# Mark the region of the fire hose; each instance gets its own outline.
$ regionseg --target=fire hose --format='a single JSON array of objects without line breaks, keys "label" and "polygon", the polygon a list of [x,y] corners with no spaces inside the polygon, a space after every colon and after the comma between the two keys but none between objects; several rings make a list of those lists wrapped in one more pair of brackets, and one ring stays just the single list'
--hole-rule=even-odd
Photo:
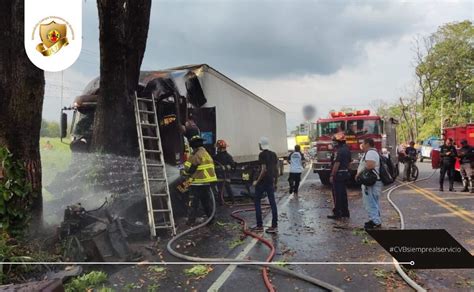
[{"label": "fire hose", "polygon": [[[206,258],[191,256],[180,253],[173,249],[174,243],[179,239],[190,233],[195,231],[207,225],[214,218],[216,210],[216,202],[214,196],[211,191],[212,211],[211,216],[208,217],[206,221],[188,229],[178,234],[169,241],[167,245],[167,249],[169,253],[178,258],[186,261],[203,262],[215,262],[217,261],[230,264],[234,263],[238,265],[246,265],[241,262],[249,262],[249,266],[252,261],[246,260],[242,260],[223,258]],[[262,274],[263,274],[264,281],[268,291],[272,292],[275,291],[268,277],[267,267],[269,268],[305,281],[330,291],[343,291],[342,289],[320,280],[282,267],[276,265],[266,264],[258,264],[264,267]],[[260,241],[270,248],[271,251],[267,258],[267,262],[270,262],[273,258],[275,254],[275,248],[271,242],[259,235],[249,231],[245,220],[236,214],[250,211],[254,211],[254,208],[250,208],[241,209],[233,211],[231,215],[234,218],[240,221],[242,225],[244,234],[248,235]],[[222,187],[220,196],[223,200],[223,193],[224,187]]]},{"label": "fire hose", "polygon": [[[391,198],[391,195],[393,191],[404,186],[415,183],[415,181],[409,182],[396,185],[384,191],[387,192],[387,199],[391,205],[397,212],[399,214],[400,222],[400,229],[403,230],[405,229],[405,224],[404,217],[400,209],[394,202]],[[395,258],[392,258],[393,262],[398,273],[408,285],[414,289],[418,292],[425,292],[427,291],[407,275],[398,262]],[[437,171],[435,170],[430,176],[417,180],[417,182],[427,180],[431,178]]]}]

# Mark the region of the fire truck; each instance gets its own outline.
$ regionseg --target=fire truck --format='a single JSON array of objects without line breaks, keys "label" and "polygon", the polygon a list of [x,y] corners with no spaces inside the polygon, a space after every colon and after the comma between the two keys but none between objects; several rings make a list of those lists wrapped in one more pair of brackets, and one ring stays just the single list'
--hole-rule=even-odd
[{"label": "fire truck", "polygon": [[[444,128],[442,132],[445,139],[452,138],[454,141],[456,147],[458,150],[461,146],[461,140],[466,139],[469,145],[474,146],[474,123],[469,124],[463,125],[445,128]],[[434,149],[432,156],[432,167],[436,169],[440,167],[440,162],[439,149]],[[455,169],[460,176],[460,160],[456,159]]]},{"label": "fire truck", "polygon": [[318,119],[316,123],[315,136],[317,153],[312,165],[313,172],[318,174],[323,185],[330,185],[329,179],[334,151],[332,141],[333,135],[339,132],[344,132],[346,135],[346,142],[351,152],[352,159],[349,170],[354,179],[360,161],[365,153],[360,149],[360,145],[365,138],[372,138],[375,142],[375,147],[380,153],[385,155],[390,158],[395,168],[395,175],[398,175],[398,165],[396,127],[398,121],[392,118],[386,119],[375,115],[371,115],[370,110],[359,110],[352,112],[331,112],[329,118]]}]

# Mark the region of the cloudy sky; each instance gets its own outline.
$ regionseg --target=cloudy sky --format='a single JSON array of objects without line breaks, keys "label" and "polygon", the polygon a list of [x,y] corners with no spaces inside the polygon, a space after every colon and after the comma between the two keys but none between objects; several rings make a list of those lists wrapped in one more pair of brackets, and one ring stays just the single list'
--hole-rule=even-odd
[{"label": "cloudy sky", "polygon": [[[474,18],[474,1],[349,1],[335,0],[313,1],[308,0],[280,1],[235,0],[207,1],[194,0],[182,1],[171,0],[163,1],[153,0],[148,41],[142,70],[156,70],[188,64],[206,63],[213,67],[286,112],[288,129],[292,129],[303,119],[301,110],[304,105],[311,104],[317,108],[318,116],[326,116],[329,110],[348,106],[360,109],[371,108],[377,99],[390,102],[407,93],[412,86],[414,73],[413,60],[413,41],[418,36],[428,36],[444,23]],[[98,26],[96,1],[86,0],[83,9],[83,50],[77,62],[63,73],[46,73],[46,94],[43,117],[49,120],[58,120],[60,105],[69,105],[74,97],[80,94],[86,83],[99,74],[99,63]],[[61,103],[61,85],[64,98]]]}]

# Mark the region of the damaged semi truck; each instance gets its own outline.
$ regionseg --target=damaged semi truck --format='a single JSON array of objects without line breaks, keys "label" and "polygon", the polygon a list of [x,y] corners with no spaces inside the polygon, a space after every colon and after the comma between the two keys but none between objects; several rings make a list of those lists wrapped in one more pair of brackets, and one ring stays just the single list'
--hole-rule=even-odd
[{"label": "damaged semi truck", "polygon": [[[258,160],[259,150],[258,143],[261,136],[266,136],[271,144],[271,148],[280,158],[280,169],[283,170],[283,158],[287,154],[286,135],[287,131],[285,113],[206,64],[184,66],[164,70],[140,72],[138,97],[155,97],[163,155],[167,168],[167,172],[177,173],[177,169],[185,162],[187,156],[182,127],[191,116],[200,130],[206,148],[211,154],[215,153],[215,144],[218,139],[224,139],[230,146],[229,150],[237,164],[235,171],[231,174],[231,183],[244,186],[249,191],[252,182],[259,170]],[[81,96],[76,97],[72,106],[62,109],[61,119],[62,137],[67,136],[67,112],[72,110],[72,124],[70,128],[71,142],[70,146],[73,153],[82,152],[89,152],[91,138],[94,130],[93,123],[97,100],[100,94],[99,77],[89,83]],[[170,187],[172,193],[176,187]],[[173,178],[168,183],[173,185]]]}]

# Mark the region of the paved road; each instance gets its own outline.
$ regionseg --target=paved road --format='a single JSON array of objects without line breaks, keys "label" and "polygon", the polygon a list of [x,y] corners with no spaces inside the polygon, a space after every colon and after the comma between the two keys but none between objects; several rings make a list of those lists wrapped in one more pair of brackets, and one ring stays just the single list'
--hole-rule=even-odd
[{"label": "paved road", "polygon": [[[438,192],[439,186],[438,182],[439,176],[439,170],[428,180],[417,183],[415,187],[407,187],[394,193],[391,197],[401,209],[404,215],[407,229],[445,229],[472,254],[474,254],[474,194],[459,192],[463,188],[458,181],[455,186],[456,192]],[[457,290],[474,291],[474,270],[461,269],[457,270],[416,270],[417,281],[424,287],[435,290]],[[420,177],[425,177],[433,173],[429,166],[429,163],[418,163],[421,172]],[[445,189],[447,189],[447,181],[446,184]]]},{"label": "paved road", "polygon": [[[360,228],[367,219],[362,204],[360,190],[356,187],[349,189],[349,199],[351,218],[346,221],[335,221],[326,218],[332,208],[330,189],[321,185],[317,174],[308,173],[307,179],[300,191],[300,199],[295,199],[287,194],[286,177],[281,180],[279,190],[279,234],[275,236],[264,235],[275,244],[278,251],[274,261],[293,262],[391,262],[391,257]],[[473,253],[474,249],[473,227],[474,217],[474,196],[466,193],[437,193],[433,188],[437,186],[437,175],[428,180],[418,183],[416,188],[404,187],[394,192],[391,197],[401,209],[406,221],[406,228],[445,228],[462,244]],[[268,248],[247,238],[244,243],[233,248],[230,247],[240,238],[239,228],[228,215],[234,208],[220,207],[215,226],[204,228],[181,243],[180,251],[193,255],[211,257],[236,257],[243,256],[247,259],[263,261],[268,253]],[[393,265],[368,265],[333,264],[329,265],[287,265],[291,269],[318,278],[348,291],[408,290],[409,288],[396,273]],[[161,290],[206,291],[265,291],[260,269],[244,267],[213,266],[212,272],[202,279],[189,279],[182,271],[190,266],[168,266],[166,275],[159,279]],[[435,290],[461,290],[472,291],[474,287],[473,270],[419,270],[411,274],[422,286]],[[111,279],[119,288],[126,283],[143,281],[142,288],[155,281],[146,267],[129,267],[114,274]],[[319,291],[320,289],[299,280],[271,272],[272,283],[280,291]],[[384,193],[381,203],[383,228],[390,229],[399,229],[399,216],[389,204]],[[159,255],[150,256],[149,260],[177,261],[165,252],[163,242],[158,247]],[[427,162],[420,165],[420,178],[427,176],[432,172]],[[254,212],[246,215],[250,224],[254,223]]]}]

